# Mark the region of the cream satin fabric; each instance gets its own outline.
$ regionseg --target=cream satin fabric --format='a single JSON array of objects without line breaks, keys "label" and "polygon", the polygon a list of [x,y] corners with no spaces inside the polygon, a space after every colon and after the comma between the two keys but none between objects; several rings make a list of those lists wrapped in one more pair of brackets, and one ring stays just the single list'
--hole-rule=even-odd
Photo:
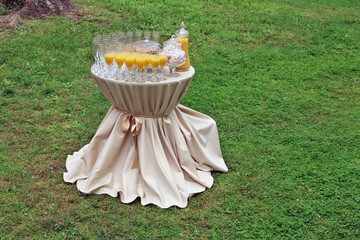
[{"label": "cream satin fabric", "polygon": [[[178,104],[188,88],[195,71],[192,67],[189,71],[182,73],[180,77],[172,78],[160,83],[128,83],[101,78],[93,74],[95,80],[103,93],[113,105],[104,118],[91,142],[72,155],[68,156],[66,163],[67,172],[64,173],[64,182],[77,183],[78,189],[84,193],[106,194],[115,197],[120,193],[121,201],[128,204],[140,196],[142,205],[153,204],[166,208],[175,205],[182,208],[187,206],[188,198],[212,186],[213,182],[210,172],[211,170],[226,172],[227,168],[221,154],[216,124],[214,120],[207,116]],[[135,135],[132,131],[131,127],[123,129],[130,117],[141,125]]]}]

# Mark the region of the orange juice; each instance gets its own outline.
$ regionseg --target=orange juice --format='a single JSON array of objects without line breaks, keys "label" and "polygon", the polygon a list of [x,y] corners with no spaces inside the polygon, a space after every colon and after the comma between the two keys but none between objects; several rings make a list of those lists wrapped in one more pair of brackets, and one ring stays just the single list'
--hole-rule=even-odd
[{"label": "orange juice", "polygon": [[160,67],[163,68],[165,67],[167,60],[167,56],[160,55]]},{"label": "orange juice", "polygon": [[115,54],[106,54],[105,56],[105,60],[107,65],[111,65],[113,62],[115,56],[113,55]]},{"label": "orange juice", "polygon": [[154,69],[157,69],[159,67],[160,63],[160,57],[155,55],[152,55],[151,58],[151,64]]},{"label": "orange juice", "polygon": [[125,56],[125,63],[128,69],[131,70],[132,67],[135,63],[135,55],[129,54]]},{"label": "orange juice", "polygon": [[119,54],[115,54],[115,60],[117,64],[119,67],[120,69],[123,64],[125,60],[125,55],[121,53]]},{"label": "orange juice", "polygon": [[188,50],[188,38],[175,38],[183,44],[182,47],[182,48],[186,53],[186,60],[184,64],[177,68],[176,69],[181,71],[182,70],[187,70],[190,66],[190,62]]},{"label": "orange juice", "polygon": [[136,65],[140,72],[144,67],[145,65],[145,57],[141,56],[137,56],[139,57],[136,57]]},{"label": "orange juice", "polygon": [[151,60],[151,58],[149,54],[145,54],[144,57],[145,55],[145,68],[148,68],[150,64]]}]

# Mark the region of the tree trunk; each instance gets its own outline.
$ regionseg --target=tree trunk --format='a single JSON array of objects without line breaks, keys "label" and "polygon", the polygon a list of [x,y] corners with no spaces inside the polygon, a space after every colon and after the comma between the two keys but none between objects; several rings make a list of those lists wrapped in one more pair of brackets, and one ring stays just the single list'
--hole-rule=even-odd
[{"label": "tree trunk", "polygon": [[3,16],[0,16],[0,27],[8,29],[16,29],[19,18],[42,18],[53,15],[62,15],[72,19],[80,17],[78,16],[77,11],[78,6],[68,0],[0,0],[3,5],[9,9],[19,8],[17,10]]}]

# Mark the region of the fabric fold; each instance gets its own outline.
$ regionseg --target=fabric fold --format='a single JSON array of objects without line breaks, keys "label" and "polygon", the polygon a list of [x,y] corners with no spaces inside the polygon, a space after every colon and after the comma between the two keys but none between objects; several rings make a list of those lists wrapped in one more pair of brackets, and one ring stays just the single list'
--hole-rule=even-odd
[{"label": "fabric fold", "polygon": [[67,157],[66,164],[67,171],[63,176],[65,182],[76,183],[78,190],[86,194],[107,194],[113,197],[120,195],[120,200],[125,203],[129,203],[140,197],[142,205],[153,204],[166,209],[171,206],[186,207],[191,196],[213,186],[213,179],[210,172],[214,170],[224,172],[228,170],[222,157],[216,124],[212,118],[196,111],[179,104],[189,86],[195,72],[192,66],[189,71],[185,72],[179,77],[175,77],[159,83],[130,83],[101,78],[93,73],[94,79],[100,89],[112,105],[103,120],[91,141],[78,151]]},{"label": "fabric fold", "polygon": [[[118,111],[113,107],[111,107],[90,143],[72,155],[68,156],[66,165],[67,171],[64,175],[64,181],[72,183],[77,182],[77,186],[80,191],[87,194],[107,194],[115,198],[119,193],[122,202],[129,203],[140,197],[142,205],[154,204],[163,208],[167,208],[174,205],[183,208],[187,206],[189,197],[206,189],[212,187],[213,181],[210,171],[214,170],[226,172],[227,168],[222,157],[218,142],[216,126],[211,118],[203,114],[197,121],[193,121],[199,113],[180,105],[166,118],[152,118],[138,117],[142,122],[142,128],[138,136],[138,145],[140,177],[136,168],[132,168],[135,155],[135,144],[131,131],[121,131],[121,127],[128,115]],[[144,194],[139,194],[137,186],[139,176]],[[200,138],[212,140],[208,142],[204,141],[195,142]]]}]

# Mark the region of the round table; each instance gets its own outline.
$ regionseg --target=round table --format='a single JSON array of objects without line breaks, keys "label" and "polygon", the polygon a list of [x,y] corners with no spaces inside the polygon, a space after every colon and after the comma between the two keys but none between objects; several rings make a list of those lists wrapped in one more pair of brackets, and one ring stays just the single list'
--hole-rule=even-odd
[{"label": "round table", "polygon": [[169,77],[164,81],[156,83],[148,82],[142,83],[128,82],[103,78],[92,72],[93,77],[99,88],[112,105],[103,120],[91,141],[77,152],[68,156],[66,163],[67,172],[64,173],[64,182],[77,183],[78,188],[82,193],[107,194],[115,198],[120,193],[121,202],[129,203],[140,197],[142,205],[153,204],[166,208],[174,205],[183,208],[187,206],[189,197],[211,187],[214,182],[210,172],[214,170],[224,172],[228,170],[222,157],[216,124],[212,118],[179,104],[180,101],[185,94],[196,71],[191,67],[188,71],[180,73],[179,77]]}]

